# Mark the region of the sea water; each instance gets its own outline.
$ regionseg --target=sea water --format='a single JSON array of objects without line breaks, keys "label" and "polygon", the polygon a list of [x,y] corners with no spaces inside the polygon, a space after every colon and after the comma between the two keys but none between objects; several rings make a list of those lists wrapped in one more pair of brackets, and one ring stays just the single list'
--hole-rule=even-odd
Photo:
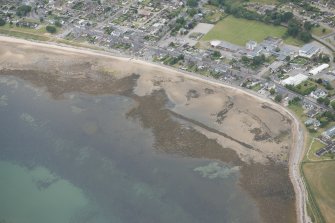
[{"label": "sea water", "polygon": [[116,222],[135,223],[159,223],[248,222],[259,222],[258,209],[248,194],[239,187],[239,168],[214,160],[189,158],[157,151],[154,147],[155,139],[151,129],[143,129],[139,121],[127,118],[126,114],[135,104],[131,98],[117,95],[89,95],[78,92],[66,94],[64,98],[55,100],[42,88],[35,88],[30,83],[11,77],[0,77],[0,223],[9,223],[106,223]]}]

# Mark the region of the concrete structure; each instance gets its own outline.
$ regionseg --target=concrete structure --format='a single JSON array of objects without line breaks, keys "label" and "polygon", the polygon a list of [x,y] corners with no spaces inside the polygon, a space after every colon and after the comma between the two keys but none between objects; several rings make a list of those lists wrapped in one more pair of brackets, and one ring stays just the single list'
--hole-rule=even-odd
[{"label": "concrete structure", "polygon": [[323,64],[310,70],[309,73],[311,75],[316,75],[325,69],[327,69],[329,66],[329,64]]},{"label": "concrete structure", "polygon": [[286,85],[293,85],[295,86],[308,79],[308,76],[307,76],[303,74],[298,74],[294,76],[292,76],[290,77],[281,81],[280,83],[285,86]]},{"label": "concrete structure", "polygon": [[299,51],[299,56],[304,57],[309,59],[313,57],[315,55],[319,53],[320,49],[320,48],[312,44],[307,44],[303,46]]}]

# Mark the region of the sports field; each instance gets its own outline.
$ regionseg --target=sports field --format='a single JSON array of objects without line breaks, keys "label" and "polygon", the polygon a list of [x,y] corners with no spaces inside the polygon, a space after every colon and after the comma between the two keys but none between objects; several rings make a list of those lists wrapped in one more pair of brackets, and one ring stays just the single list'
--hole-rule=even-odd
[{"label": "sports field", "polygon": [[285,33],[287,29],[285,27],[269,25],[261,22],[249,20],[238,18],[231,16],[229,16],[224,19],[216,24],[202,39],[204,41],[219,40],[223,40],[235,44],[243,46],[250,40],[254,40],[260,42],[269,36],[276,37],[282,37]]},{"label": "sports field", "polygon": [[308,182],[308,184],[312,192],[313,196],[317,203],[321,213],[323,217],[326,222],[335,222],[335,175],[334,177],[335,169],[335,161],[326,161],[324,162],[305,163],[303,166],[303,170]]}]

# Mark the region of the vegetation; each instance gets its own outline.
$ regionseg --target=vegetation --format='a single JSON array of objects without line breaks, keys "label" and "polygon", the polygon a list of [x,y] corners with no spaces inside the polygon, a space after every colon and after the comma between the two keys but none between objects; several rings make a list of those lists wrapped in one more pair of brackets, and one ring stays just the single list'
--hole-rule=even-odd
[{"label": "vegetation", "polygon": [[[281,12],[276,10],[274,11],[268,11],[263,15],[258,13],[254,11],[249,10],[243,6],[242,2],[238,3],[238,1],[230,0],[209,0],[209,4],[215,5],[217,6],[224,7],[226,13],[230,14],[238,18],[243,18],[249,20],[253,20],[261,22],[268,24],[272,24],[277,26],[283,24],[288,24],[288,28],[286,33],[286,37],[291,36],[300,40],[304,42],[308,42],[312,39],[311,30],[313,26],[310,22],[301,23],[301,22],[295,19],[293,13],[289,12]],[[310,10],[312,9],[308,6],[302,5]],[[286,0],[281,0],[282,2],[286,2]]]},{"label": "vegetation", "polygon": [[46,28],[47,32],[52,33],[56,33],[57,31],[56,27],[52,26],[46,26]]},{"label": "vegetation", "polygon": [[321,97],[317,99],[317,101],[318,103],[323,104],[327,106],[330,104],[330,99],[326,97]]},{"label": "vegetation", "polygon": [[180,55],[176,57],[170,56],[168,56],[168,55],[162,58],[161,61],[163,61],[163,63],[167,65],[172,65],[170,66],[177,64],[179,62],[184,60],[184,57],[181,53]]},{"label": "vegetation", "polygon": [[281,94],[277,94],[275,97],[275,101],[277,102],[281,102],[282,100],[282,95]]},{"label": "vegetation", "polygon": [[220,59],[221,55],[222,54],[218,51],[214,51],[211,55],[211,58],[214,60]]},{"label": "vegetation", "polygon": [[236,18],[232,16],[228,16],[216,24],[201,40],[207,41],[214,40],[223,40],[235,44],[243,46],[245,45],[247,41],[252,40],[259,42],[263,41],[266,37],[270,36],[275,37],[283,37],[287,29],[284,27],[269,25],[261,22],[248,20],[246,19]]},{"label": "vegetation", "polygon": [[198,0],[187,0],[187,6],[193,7],[197,7],[198,5]]},{"label": "vegetation", "polygon": [[332,177],[335,170],[335,162],[331,161],[322,161],[324,162],[308,163],[303,164],[303,171],[305,175],[308,185],[307,185],[311,196],[313,197],[312,201],[315,201],[315,205],[314,209],[320,213],[315,215],[317,222],[335,222],[335,202],[334,204],[335,196],[335,177]]},{"label": "vegetation", "polygon": [[261,65],[266,61],[267,61],[267,60],[264,54],[260,55],[262,56],[256,56],[251,59],[245,56],[242,57],[241,60],[243,64],[252,68],[255,69],[259,67]]},{"label": "vegetation", "polygon": [[311,93],[311,92],[316,90],[317,88],[317,84],[314,83],[314,82],[307,80],[296,86],[292,85],[285,85],[286,88],[290,90],[300,94],[303,95],[307,95]]},{"label": "vegetation", "polygon": [[22,5],[18,7],[16,13],[16,15],[22,17],[26,16],[29,12],[31,12],[32,7],[28,5]]},{"label": "vegetation", "polygon": [[0,18],[0,26],[4,26],[6,23],[6,21],[4,19]]},{"label": "vegetation", "polygon": [[323,36],[331,33],[332,31],[331,29],[325,28],[321,26],[315,26],[317,27],[313,27],[311,31],[312,33],[313,34],[320,37],[321,36]]}]

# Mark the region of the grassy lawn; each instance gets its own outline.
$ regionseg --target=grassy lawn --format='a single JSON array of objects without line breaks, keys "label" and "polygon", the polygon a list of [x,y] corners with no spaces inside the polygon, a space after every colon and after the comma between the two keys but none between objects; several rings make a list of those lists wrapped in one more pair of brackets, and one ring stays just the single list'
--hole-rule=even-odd
[{"label": "grassy lawn", "polygon": [[298,118],[303,121],[304,121],[305,116],[304,114],[304,110],[301,105],[300,105],[290,104],[292,105],[288,105],[288,108],[293,111]]},{"label": "grassy lawn", "polygon": [[263,41],[267,36],[277,37],[281,38],[285,34],[286,30],[285,27],[269,25],[261,22],[249,20],[238,18],[231,16],[229,16],[224,19],[215,25],[209,32],[201,39],[205,41],[216,40],[222,40],[236,44],[241,46],[245,45],[247,41],[252,40],[259,42]]},{"label": "grassy lawn", "polygon": [[325,161],[325,162],[303,163],[303,171],[305,175],[310,191],[316,202],[318,207],[315,207],[323,214],[318,217],[317,222],[323,222],[322,216],[326,222],[335,222],[335,179],[334,175],[335,169],[335,161]]},{"label": "grassy lawn", "polygon": [[305,58],[301,57],[297,57],[295,58],[290,62],[296,64],[303,65],[309,62],[309,60]]},{"label": "grassy lawn", "polygon": [[[314,27],[312,30],[312,34],[316,35],[317,36],[322,36],[332,33],[332,30],[330,29],[328,29],[324,27],[320,26],[321,27]],[[325,29],[325,32],[321,31],[324,29]]]},{"label": "grassy lawn", "polygon": [[52,39],[52,37],[51,35],[47,33],[46,28],[44,25],[41,25],[38,29],[34,29],[21,27],[17,27],[14,25],[7,24],[4,26],[0,26],[0,33],[3,34],[16,37],[25,39],[29,39],[41,41],[48,41]]},{"label": "grassy lawn", "polygon": [[256,91],[258,91],[262,88],[261,84],[257,84],[253,86],[252,85],[251,90],[258,92]]},{"label": "grassy lawn", "polygon": [[0,27],[0,34],[4,34],[10,36],[16,37],[18,38],[29,39],[41,41],[47,41],[51,39],[47,36],[42,35],[42,34],[30,32],[25,32],[13,29],[4,29]]},{"label": "grassy lawn", "polygon": [[324,145],[326,144],[324,144],[317,140],[314,140],[314,141],[311,146],[311,148],[308,152],[307,157],[313,160],[314,161],[319,161],[324,160],[324,157],[319,157],[314,154],[320,149],[326,146]]},{"label": "grassy lawn", "polygon": [[291,37],[288,37],[284,39],[284,43],[286,43],[286,44],[300,47],[307,43],[305,43],[301,40]]}]

